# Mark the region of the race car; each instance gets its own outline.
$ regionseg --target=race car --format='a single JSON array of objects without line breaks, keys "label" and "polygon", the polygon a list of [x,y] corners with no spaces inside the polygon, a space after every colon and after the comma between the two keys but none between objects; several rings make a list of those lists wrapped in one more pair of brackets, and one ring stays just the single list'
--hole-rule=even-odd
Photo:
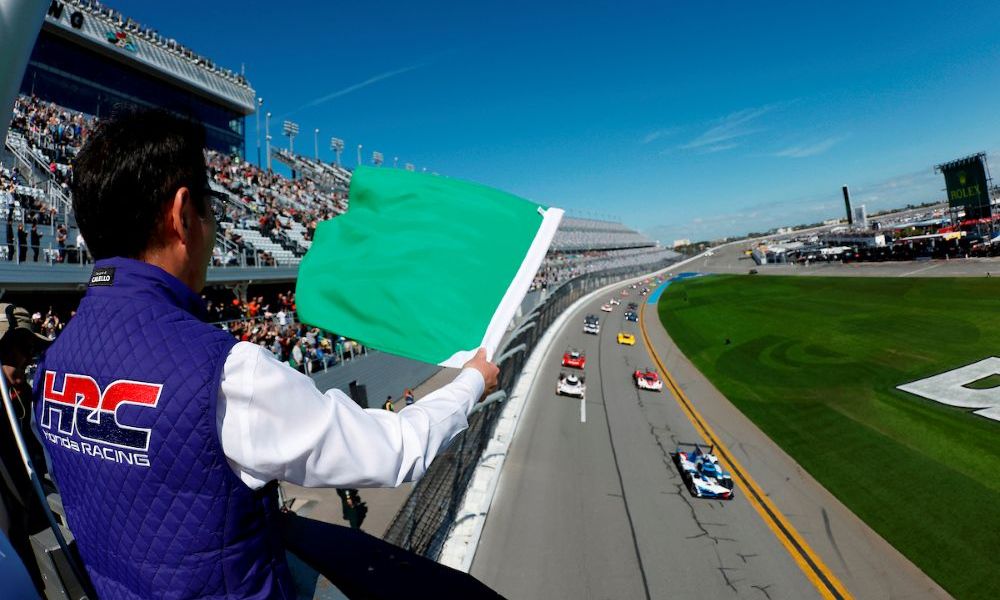
[{"label": "race car", "polygon": [[641,289],[640,294],[644,296],[648,294],[649,293],[649,289],[647,288],[642,288],[642,291]]},{"label": "race car", "polygon": [[616,298],[612,297],[609,301],[608,304],[615,306],[620,305],[620,301]]},{"label": "race car", "polygon": [[624,314],[624,319],[628,321],[635,322],[637,322],[637,314],[633,311],[626,311]]},{"label": "race car", "polygon": [[636,386],[640,389],[654,391],[662,391],[663,383],[658,376],[657,372],[651,369],[644,370],[637,370],[633,372],[633,379]]},{"label": "race car", "polygon": [[583,332],[589,334],[597,335],[600,331],[600,326],[598,317],[595,315],[587,315],[584,320]]},{"label": "race car", "polygon": [[564,353],[561,364],[564,367],[570,367],[578,369],[585,369],[586,357],[583,352],[576,350],[570,350]]},{"label": "race car", "polygon": [[622,290],[621,292],[621,296],[624,297],[626,297],[630,295],[628,291],[626,290]]},{"label": "race car", "polygon": [[560,373],[556,390],[557,395],[562,395],[580,398],[584,398],[585,394],[585,383],[583,378],[574,374],[568,373]]},{"label": "race car", "polygon": [[612,312],[614,307],[610,304],[605,303],[601,307],[601,311],[606,312]]},{"label": "race car", "polygon": [[621,345],[634,345],[636,340],[634,334],[626,332],[619,332],[617,335],[617,343]]},{"label": "race car", "polygon": [[628,310],[635,311],[638,307],[637,303],[633,302],[629,302],[627,306]]},{"label": "race car", "polygon": [[697,497],[722,499],[731,500],[734,496],[734,483],[731,475],[722,468],[717,457],[713,454],[714,446],[709,446],[707,451],[698,444],[679,444],[674,459],[677,466],[691,494]]}]

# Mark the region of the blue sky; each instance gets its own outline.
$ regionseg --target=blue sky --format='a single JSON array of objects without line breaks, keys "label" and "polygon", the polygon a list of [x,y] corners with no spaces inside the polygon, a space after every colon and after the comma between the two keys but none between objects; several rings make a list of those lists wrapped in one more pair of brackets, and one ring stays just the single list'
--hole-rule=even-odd
[{"label": "blue sky", "polygon": [[[840,215],[840,185],[850,184],[856,201],[873,210],[942,198],[943,180],[932,165],[972,152],[1000,152],[1000,2],[886,2],[840,3],[657,2],[547,3],[492,2],[320,3],[151,2],[107,3],[231,69],[245,64],[248,78],[275,117],[272,135],[281,144],[280,122],[287,117],[301,124],[296,150],[313,152],[313,129],[320,128],[320,158],[331,159],[330,136],[346,140],[345,162],[353,166],[359,142],[368,161],[372,150],[446,175],[478,181],[584,216],[611,216],[666,243],[678,238],[707,239]],[[256,157],[255,119],[247,120],[248,157]]]}]

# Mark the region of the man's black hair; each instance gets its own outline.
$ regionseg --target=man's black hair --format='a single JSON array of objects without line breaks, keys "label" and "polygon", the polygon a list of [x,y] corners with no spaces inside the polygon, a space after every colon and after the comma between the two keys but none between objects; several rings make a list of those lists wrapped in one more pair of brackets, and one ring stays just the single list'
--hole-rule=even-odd
[{"label": "man's black hair", "polygon": [[201,124],[158,110],[130,110],[120,112],[101,125],[85,144],[75,161],[72,188],[74,209],[78,225],[89,250],[96,259],[119,256],[137,259],[146,249],[155,248],[160,242],[158,236],[166,206],[180,187],[189,187],[200,215],[207,212],[207,200],[199,195],[207,183],[204,153],[205,131]]}]

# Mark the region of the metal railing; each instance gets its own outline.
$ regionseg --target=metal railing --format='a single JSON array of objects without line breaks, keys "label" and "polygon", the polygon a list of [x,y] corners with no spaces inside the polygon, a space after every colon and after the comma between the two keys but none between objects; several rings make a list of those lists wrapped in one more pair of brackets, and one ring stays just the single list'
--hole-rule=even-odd
[{"label": "metal railing", "polygon": [[[468,485],[492,435],[506,401],[496,401],[481,407],[469,417],[469,427],[453,441],[447,450],[437,456],[388,527],[382,538],[398,546],[436,560],[461,508]],[[618,268],[582,275],[566,282],[551,292],[544,301],[525,318],[497,353],[500,370],[498,388],[509,397],[531,352],[554,320],[574,302],[586,294],[614,282],[664,268],[677,261],[673,259],[651,264]]]}]

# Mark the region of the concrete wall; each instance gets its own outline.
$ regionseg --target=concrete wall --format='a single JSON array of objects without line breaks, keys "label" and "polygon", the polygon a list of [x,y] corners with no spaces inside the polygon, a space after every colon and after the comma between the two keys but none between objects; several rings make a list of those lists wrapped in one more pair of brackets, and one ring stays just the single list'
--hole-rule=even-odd
[{"label": "concrete wall", "polygon": [[395,400],[399,400],[405,387],[415,388],[436,373],[441,367],[380,352],[372,352],[331,368],[327,371],[312,374],[318,388],[324,392],[335,387],[349,394],[349,383],[353,380],[357,380],[358,384],[367,386],[367,392],[369,407],[380,408],[388,395],[392,395]]}]

